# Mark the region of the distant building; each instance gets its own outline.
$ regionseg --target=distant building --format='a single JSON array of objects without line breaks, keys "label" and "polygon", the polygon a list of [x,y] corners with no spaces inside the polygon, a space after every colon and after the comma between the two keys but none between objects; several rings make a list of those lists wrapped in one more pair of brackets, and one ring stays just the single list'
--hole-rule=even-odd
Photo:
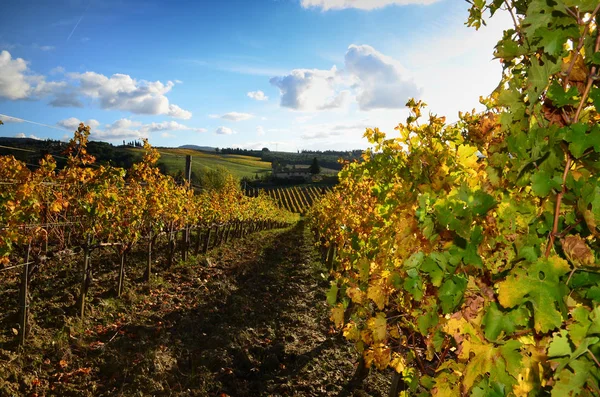
[{"label": "distant building", "polygon": [[272,174],[274,178],[295,180],[301,179],[306,181],[311,180],[312,176],[310,170],[310,166],[306,165],[300,165],[284,166],[277,164],[274,161],[272,164]]}]

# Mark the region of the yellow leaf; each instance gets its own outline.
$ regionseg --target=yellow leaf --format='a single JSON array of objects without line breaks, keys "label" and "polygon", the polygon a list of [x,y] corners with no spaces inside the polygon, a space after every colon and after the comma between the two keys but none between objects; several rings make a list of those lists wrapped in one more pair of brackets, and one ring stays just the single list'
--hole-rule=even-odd
[{"label": "yellow leaf", "polygon": [[403,372],[406,367],[406,363],[405,359],[401,355],[397,353],[393,353],[393,358],[390,363],[390,365],[395,371],[399,373]]},{"label": "yellow leaf", "polygon": [[466,145],[459,145],[457,151],[458,159],[458,163],[466,169],[470,169],[475,168],[477,163],[478,159],[476,152],[477,152],[477,148],[472,146]]},{"label": "yellow leaf", "polygon": [[385,316],[383,313],[378,313],[376,317],[373,317],[368,320],[367,325],[371,331],[373,336],[373,340],[376,342],[384,342],[386,335],[386,324],[387,324]]},{"label": "yellow leaf", "polygon": [[339,305],[332,309],[331,319],[334,323],[336,328],[340,328],[344,323],[344,313],[345,311],[343,305],[339,304],[338,304]]},{"label": "yellow leaf", "polygon": [[513,391],[516,397],[528,397],[529,393],[534,389],[533,377],[530,376],[531,372],[530,368],[525,368],[523,372],[518,375],[518,384],[513,386]]},{"label": "yellow leaf", "polygon": [[381,286],[377,285],[371,285],[368,289],[367,297],[372,300],[377,306],[379,310],[383,310],[385,303],[385,297],[384,292]]},{"label": "yellow leaf", "polygon": [[359,331],[355,322],[351,321],[352,322],[347,323],[343,331],[343,336],[348,340],[354,342],[358,342],[356,341],[360,340],[360,335]]}]

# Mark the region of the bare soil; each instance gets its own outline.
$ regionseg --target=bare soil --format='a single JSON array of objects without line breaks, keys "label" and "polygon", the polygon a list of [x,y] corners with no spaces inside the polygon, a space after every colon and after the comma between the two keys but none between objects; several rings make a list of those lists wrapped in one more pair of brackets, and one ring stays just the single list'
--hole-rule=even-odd
[{"label": "bare soil", "polygon": [[92,261],[95,267],[86,320],[77,319],[76,298],[79,286],[81,253],[57,256],[33,277],[31,289],[31,328],[27,345],[23,348],[17,347],[19,273],[0,272],[0,396],[386,396],[392,374],[372,371],[363,382],[353,378],[357,364],[357,354],[349,344],[332,329],[325,294],[329,284],[326,271],[318,259],[312,238],[301,221],[291,228],[257,233],[167,269],[159,267],[166,260],[158,256],[157,275],[150,284],[142,282],[144,253],[134,253],[129,259],[124,296],[116,298],[117,258],[110,250],[96,253]]}]

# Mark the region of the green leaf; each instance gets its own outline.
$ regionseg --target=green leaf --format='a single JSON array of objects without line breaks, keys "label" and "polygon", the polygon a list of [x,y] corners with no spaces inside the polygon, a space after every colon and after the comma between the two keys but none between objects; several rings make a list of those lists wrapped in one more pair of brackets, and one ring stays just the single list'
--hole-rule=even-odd
[{"label": "green leaf", "polygon": [[441,304],[443,314],[452,313],[457,306],[462,302],[463,297],[468,281],[463,275],[453,275],[452,277],[444,282],[439,291],[439,297]]},{"label": "green leaf", "polygon": [[589,148],[593,148],[596,152],[600,152],[600,128],[597,124],[591,127],[591,130],[587,134],[588,124],[578,123],[569,126],[565,135],[565,139],[569,144],[569,149],[575,158],[580,158]]},{"label": "green leaf", "polygon": [[566,260],[556,256],[548,258],[541,258],[535,263],[517,267],[511,271],[505,280],[497,284],[498,290],[498,299],[501,305],[506,308],[511,308],[527,302],[531,302],[534,312],[534,327],[539,332],[547,332],[562,325],[562,317],[561,312],[564,308],[564,298],[568,292],[568,287],[559,279],[570,271],[570,267]]},{"label": "green leaf", "polygon": [[570,356],[573,351],[570,341],[568,337],[568,330],[562,330],[559,332],[555,333],[549,345],[548,352],[548,357],[557,357]]},{"label": "green leaf", "polygon": [[543,59],[543,64],[539,61],[534,59],[528,71],[528,79],[529,85],[528,89],[529,103],[532,105],[539,101],[541,93],[545,90],[549,83],[549,77],[560,70],[560,65],[547,59]]},{"label": "green leaf", "polygon": [[558,375],[558,380],[552,389],[551,396],[555,397],[572,396],[579,395],[590,375],[590,371],[594,366],[587,360],[576,360],[569,365],[572,369],[572,371],[566,368],[562,369]]},{"label": "green leaf", "polygon": [[484,326],[484,332],[486,339],[493,341],[497,340],[499,336],[503,333],[508,336],[514,333],[517,327],[524,326],[529,322],[529,313],[526,308],[522,307],[506,312],[502,311],[496,303],[492,302],[488,308],[483,318],[482,323]]},{"label": "green leaf", "polygon": [[404,282],[404,289],[412,295],[413,295],[414,299],[418,301],[422,300],[423,296],[423,282],[416,269],[412,268],[407,272],[408,276]]},{"label": "green leaf", "polygon": [[571,87],[565,92],[564,88],[557,81],[553,81],[548,91],[548,98],[552,100],[553,104],[557,107],[573,106],[578,103],[576,98],[579,94],[576,87]]},{"label": "green leaf", "polygon": [[569,331],[570,337],[575,345],[579,345],[586,337],[592,321],[589,320],[589,311],[584,307],[580,306],[575,308],[571,314],[573,322],[567,325],[567,330]]},{"label": "green leaf", "polygon": [[331,286],[329,290],[326,295],[328,305],[334,306],[336,304],[338,291],[339,289],[336,281],[331,281]]},{"label": "green leaf", "polygon": [[549,194],[552,189],[561,189],[561,184],[560,180],[556,181],[550,173],[546,171],[539,171],[531,176],[532,188],[534,194],[539,197],[545,197]]}]

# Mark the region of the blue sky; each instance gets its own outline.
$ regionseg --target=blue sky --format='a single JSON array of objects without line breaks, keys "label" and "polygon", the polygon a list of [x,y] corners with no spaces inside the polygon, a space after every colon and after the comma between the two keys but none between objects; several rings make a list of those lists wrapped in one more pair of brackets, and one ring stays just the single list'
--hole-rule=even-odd
[{"label": "blue sky", "polygon": [[147,136],[157,146],[192,144],[222,147],[268,148],[281,150],[365,148],[366,143],[362,136],[366,127],[378,127],[393,134],[393,127],[406,118],[405,101],[413,95],[431,104],[431,110],[455,121],[458,111],[477,108],[479,96],[488,94],[500,80],[500,62],[492,59],[493,48],[510,18],[501,14],[479,32],[465,27],[468,5],[464,0],[204,0],[193,1],[113,0],[3,0],[0,30],[0,117],[6,124],[0,127],[0,136],[32,136],[40,138],[65,139],[81,120],[92,126],[92,138],[117,143]]}]

